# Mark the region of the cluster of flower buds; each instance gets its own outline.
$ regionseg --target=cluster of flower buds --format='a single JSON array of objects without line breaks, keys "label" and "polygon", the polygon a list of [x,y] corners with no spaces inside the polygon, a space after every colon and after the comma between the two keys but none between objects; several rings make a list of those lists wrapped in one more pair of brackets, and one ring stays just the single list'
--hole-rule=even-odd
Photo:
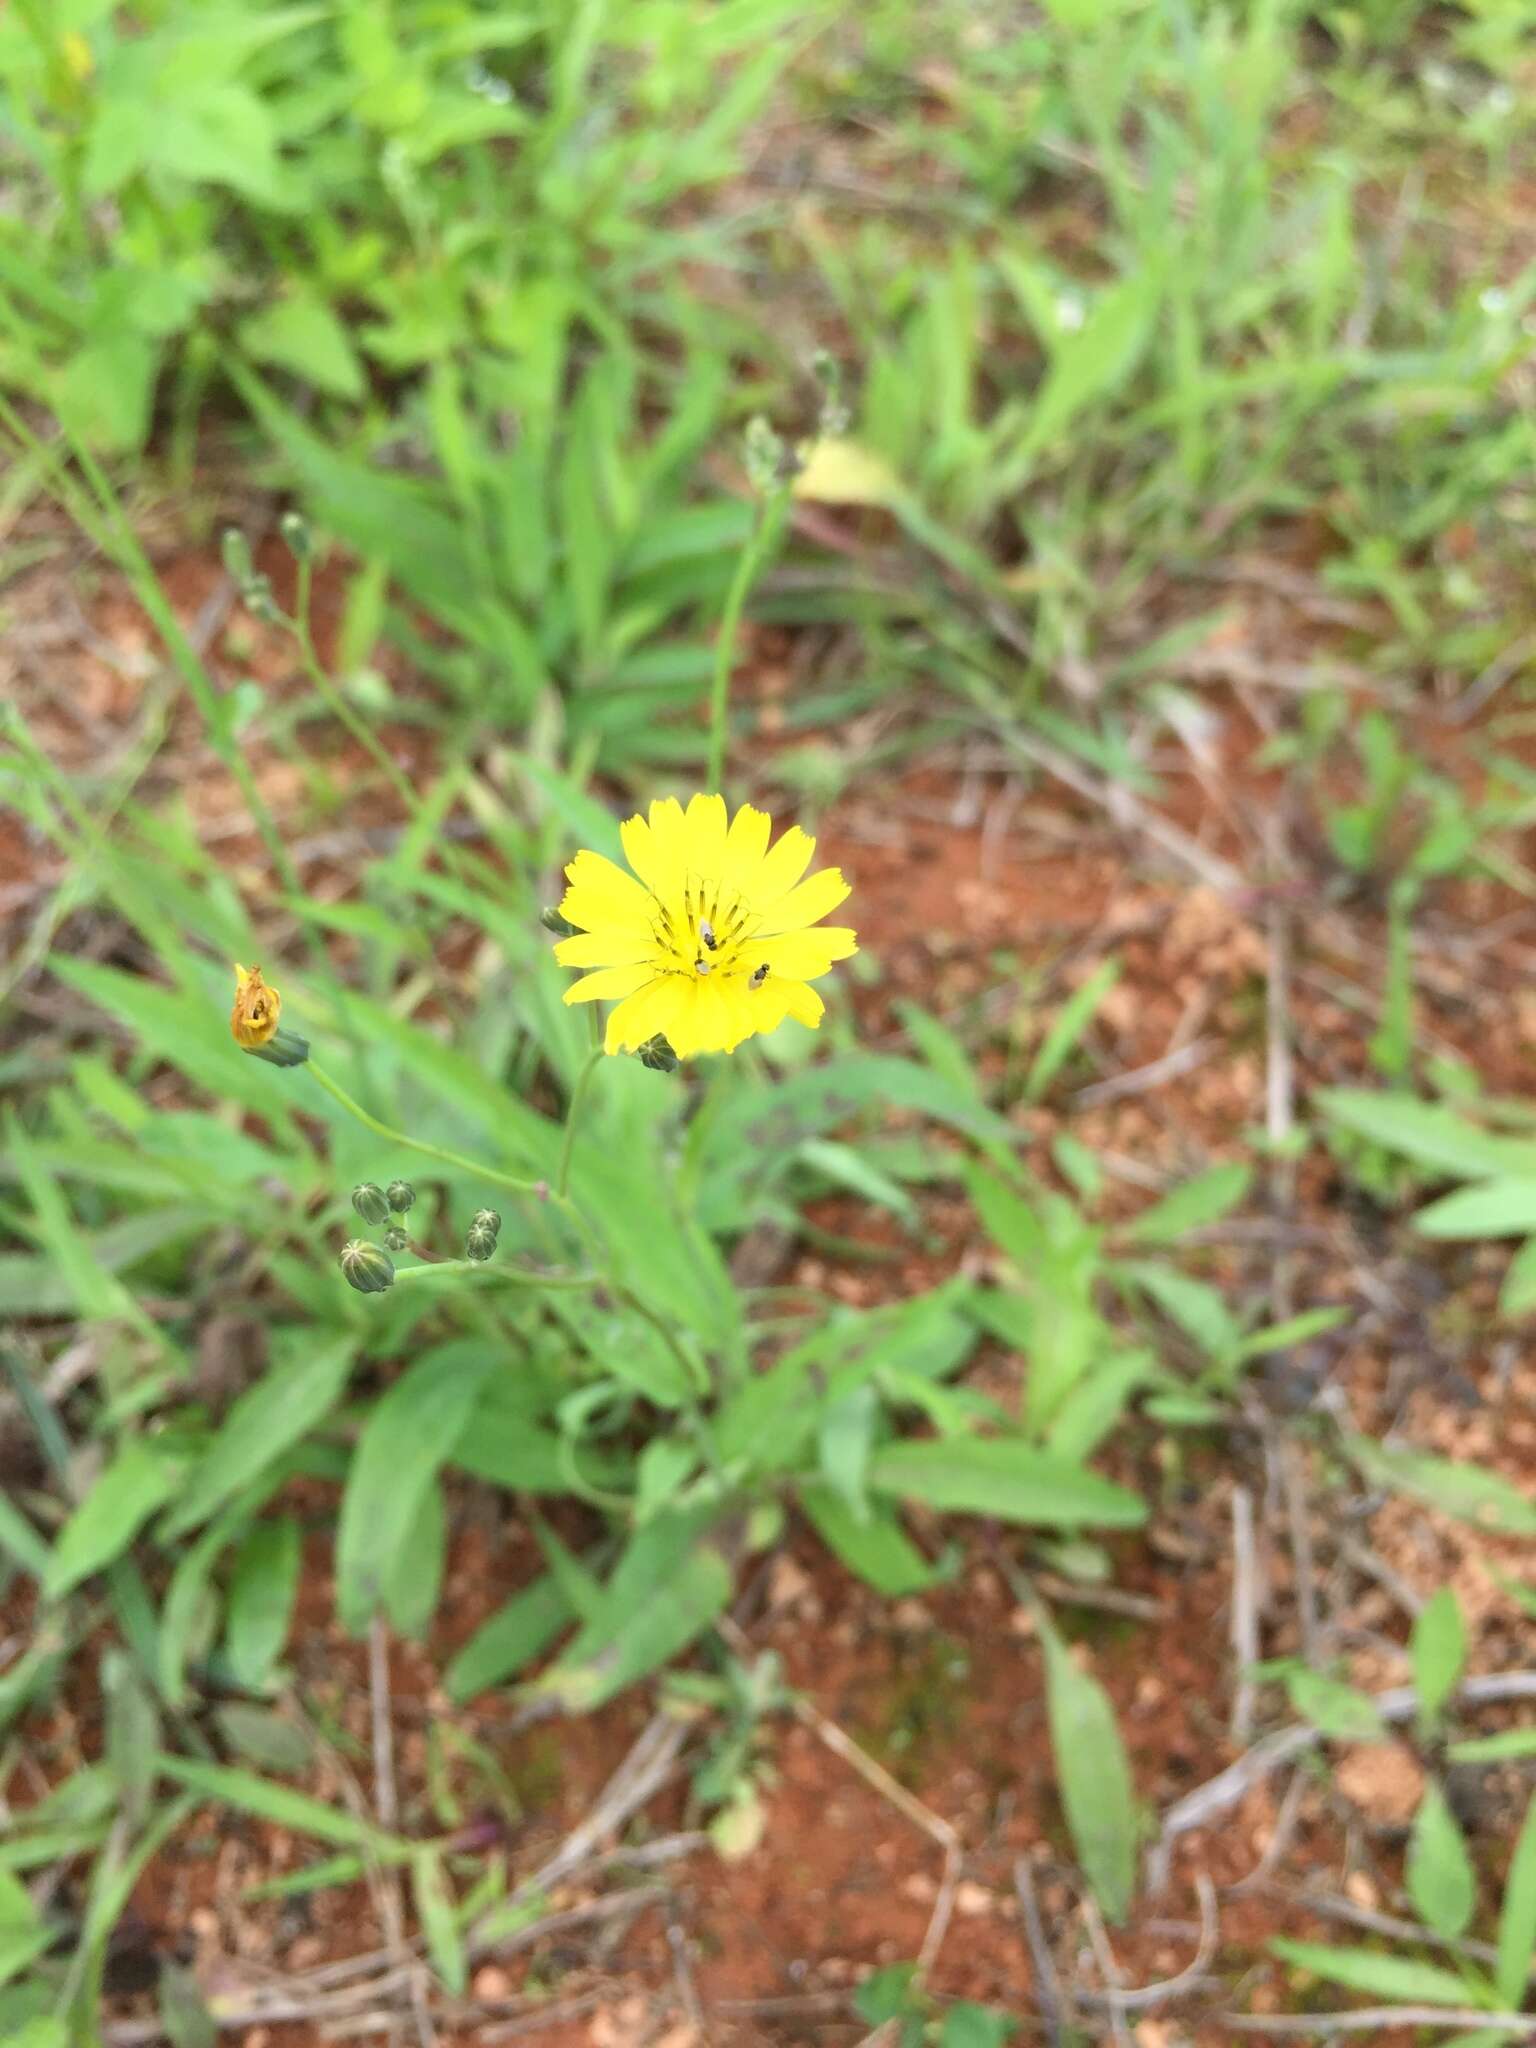
[{"label": "cluster of flower buds", "polygon": [[247,536],[240,529],[230,528],[223,534],[221,551],[225,570],[238,586],[242,603],[252,616],[266,624],[282,624],[285,616],[277,603],[269,576],[256,569]]},{"label": "cluster of flower buds", "polygon": [[351,1202],[355,1212],[368,1225],[386,1224],[383,1249],[365,1240],[353,1240],[344,1247],[338,1260],[344,1277],[357,1291],[368,1293],[383,1292],[394,1283],[394,1267],[389,1254],[408,1250],[412,1240],[400,1221],[416,1200],[414,1187],[399,1178],[384,1188],[373,1182],[360,1183],[352,1190]]},{"label": "cluster of flower buds", "polygon": [[749,421],[743,439],[744,462],[751,487],[763,497],[795,478],[804,464],[796,450],[777,433],[766,418],[758,414]]},{"label": "cluster of flower buds", "polygon": [[818,349],[813,357],[812,372],[823,395],[816,428],[818,439],[839,439],[848,432],[852,416],[843,400],[841,367],[836,358],[826,349]]},{"label": "cluster of flower buds", "polygon": [[465,1241],[465,1256],[471,1260],[482,1261],[490,1259],[495,1251],[501,1225],[500,1215],[494,1210],[483,1208],[475,1213]]}]

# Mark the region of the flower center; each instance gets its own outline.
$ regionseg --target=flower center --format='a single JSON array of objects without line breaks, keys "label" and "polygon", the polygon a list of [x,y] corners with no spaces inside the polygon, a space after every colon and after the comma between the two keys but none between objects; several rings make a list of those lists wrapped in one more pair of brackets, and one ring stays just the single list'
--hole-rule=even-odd
[{"label": "flower center", "polygon": [[756,970],[747,952],[758,921],[744,902],[717,882],[689,875],[680,893],[666,900],[653,895],[652,931],[657,951],[655,963],[658,973],[685,975],[696,980],[709,976],[751,976]]}]

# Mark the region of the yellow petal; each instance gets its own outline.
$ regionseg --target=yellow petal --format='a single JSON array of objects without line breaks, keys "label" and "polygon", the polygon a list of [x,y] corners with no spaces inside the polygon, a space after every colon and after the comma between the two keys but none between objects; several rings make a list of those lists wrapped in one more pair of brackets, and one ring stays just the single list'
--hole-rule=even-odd
[{"label": "yellow petal", "polygon": [[727,835],[725,802],[722,796],[701,794],[691,797],[685,817],[684,853],[686,873],[714,882],[720,875],[723,867]]},{"label": "yellow petal", "polygon": [[[570,885],[560,907],[566,919],[590,929],[605,924],[648,929],[653,908],[644,888],[608,858],[589,850],[580,851],[564,871]],[[574,901],[581,907],[577,911],[566,906]]]},{"label": "yellow petal", "polygon": [[599,1000],[618,1000],[629,996],[655,978],[651,964],[647,963],[608,967],[584,976],[564,991],[562,1000],[567,1004]]},{"label": "yellow petal", "polygon": [[679,988],[684,991],[674,1023],[667,1027],[667,1036],[680,1058],[727,1050],[751,1029],[750,1022],[746,1022],[746,1030],[738,1031],[730,1000],[720,983],[701,977],[689,988],[685,980],[679,976]]},{"label": "yellow petal", "polygon": [[758,909],[765,910],[794,886],[814,855],[815,840],[794,825],[784,833],[764,858],[755,876],[749,877],[747,887],[749,896]]},{"label": "yellow petal", "polygon": [[656,950],[655,942],[649,933],[639,933],[630,928],[609,926],[595,930],[584,931],[560,941],[554,946],[554,957],[564,966],[591,968],[609,966],[624,966],[653,959]]},{"label": "yellow petal", "polygon": [[677,977],[659,976],[647,985],[617,1004],[607,1017],[604,1050],[611,1055],[623,1050],[633,1050],[661,1031],[671,1038],[668,1026],[674,999],[673,992]]},{"label": "yellow petal", "polygon": [[620,835],[626,859],[647,890],[654,894],[658,887],[660,872],[660,860],[649,824],[637,813],[620,825]]},{"label": "yellow petal", "polygon": [[749,805],[743,805],[732,820],[726,837],[722,875],[726,889],[736,893],[744,891],[751,883],[759,868],[767,849],[771,828],[771,820],[768,814]]},{"label": "yellow petal", "polygon": [[802,982],[792,981],[787,984],[786,1014],[810,1028],[816,1028],[825,1012],[825,1004],[815,989]]},{"label": "yellow petal", "polygon": [[827,973],[834,961],[848,957],[857,951],[856,933],[851,929],[840,927],[818,927],[756,940],[749,955],[754,965],[767,963],[772,975],[809,982]]},{"label": "yellow petal", "polygon": [[827,868],[819,871],[774,902],[761,904],[764,931],[769,934],[791,931],[814,924],[847,898],[851,891],[838,868]]}]

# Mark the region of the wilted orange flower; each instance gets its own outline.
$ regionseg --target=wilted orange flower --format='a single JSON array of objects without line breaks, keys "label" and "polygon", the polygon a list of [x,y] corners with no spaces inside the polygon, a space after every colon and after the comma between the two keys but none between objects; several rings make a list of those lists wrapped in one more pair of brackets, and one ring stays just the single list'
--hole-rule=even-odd
[{"label": "wilted orange flower", "polygon": [[259,965],[248,969],[237,963],[234,970],[237,978],[236,994],[231,1014],[231,1030],[236,1043],[245,1051],[254,1051],[266,1045],[277,1033],[281,1008],[281,993],[265,983]]}]

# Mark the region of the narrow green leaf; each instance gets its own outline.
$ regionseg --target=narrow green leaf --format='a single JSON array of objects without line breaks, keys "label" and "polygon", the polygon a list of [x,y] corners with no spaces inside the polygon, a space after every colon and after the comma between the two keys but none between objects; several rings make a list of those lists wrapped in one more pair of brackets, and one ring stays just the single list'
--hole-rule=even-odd
[{"label": "narrow green leaf", "polygon": [[419,1496],[413,1517],[395,1553],[383,1591],[384,1609],[393,1628],[404,1637],[420,1639],[426,1632],[438,1607],[447,1552],[447,1510],[441,1486],[434,1476]]},{"label": "narrow green leaf", "polygon": [[49,1554],[45,1541],[5,1494],[0,1493],[0,1550],[7,1552],[25,1571],[40,1579],[47,1570]]},{"label": "narrow green leaf", "polygon": [[718,1546],[706,1539],[696,1544],[674,1568],[613,1614],[613,1625],[603,1627],[604,1643],[580,1659],[573,1652],[525,1689],[531,1697],[552,1697],[567,1712],[590,1712],[682,1651],[723,1611],[730,1598],[735,1575]]},{"label": "narrow green leaf", "polygon": [[1536,1148],[1526,1141],[1485,1133],[1450,1109],[1403,1095],[1351,1089],[1322,1090],[1314,1100],[1326,1116],[1358,1135],[1440,1173],[1475,1179],[1536,1172]]},{"label": "narrow green leaf", "polygon": [[1294,1709],[1325,1735],[1335,1740],[1354,1741],[1380,1740],[1384,1732],[1378,1709],[1369,1697],[1348,1684],[1299,1664],[1290,1665],[1282,1674]]},{"label": "narrow green leaf", "polygon": [[161,1732],[156,1707],[132,1659],[119,1650],[109,1650],[102,1656],[101,1679],[106,1708],[106,1759],[119,1793],[122,1813],[134,1828],[141,1824],[147,1814]]},{"label": "narrow green leaf", "polygon": [[460,1703],[521,1670],[544,1650],[575,1613],[557,1578],[547,1573],[493,1614],[476,1632],[447,1666],[443,1681],[450,1698]]},{"label": "narrow green leaf", "polygon": [[1533,1962],[1536,1958],[1536,1794],[1533,1794],[1509,1865],[1499,1923],[1495,1980],[1501,2005],[1509,2011],[1521,2011],[1526,1998]]},{"label": "narrow green leaf", "polygon": [[1234,1161],[1212,1167],[1178,1187],[1122,1227],[1120,1236],[1137,1244],[1171,1244],[1189,1231],[1223,1218],[1243,1200],[1252,1179],[1251,1167]]},{"label": "narrow green leaf", "polygon": [[257,1522],[245,1539],[235,1559],[229,1587],[226,1644],[231,1669],[238,1682],[252,1690],[264,1689],[285,1643],[297,1594],[301,1555],[299,1524],[290,1516]]},{"label": "narrow green leaf", "polygon": [[1346,1435],[1343,1440],[1347,1452],[1368,1480],[1418,1499],[1452,1516],[1492,1531],[1518,1535],[1536,1535],[1536,1503],[1499,1475],[1475,1466],[1404,1448],[1379,1444],[1363,1435]]},{"label": "narrow green leaf", "polygon": [[320,1801],[240,1769],[199,1759],[163,1754],[157,1760],[157,1772],[199,1797],[234,1807],[285,1828],[360,1851],[367,1851],[386,1861],[408,1860],[412,1846]]},{"label": "narrow green leaf", "polygon": [[1525,1315],[1536,1307],[1536,1236],[1532,1236],[1514,1253],[1504,1275],[1499,1296],[1499,1313],[1504,1316],[1513,1317]]},{"label": "narrow green leaf", "polygon": [[1146,1519],[1146,1506],[1136,1495],[1090,1471],[1011,1438],[958,1438],[896,1443],[876,1452],[869,1465],[871,1489],[948,1510],[989,1515],[1027,1525],[1137,1527]]},{"label": "narrow green leaf", "polygon": [[919,1551],[884,1504],[871,1503],[864,1519],[855,1518],[846,1501],[826,1485],[812,1481],[801,1483],[799,1500],[820,1537],[848,1568],[887,1598],[895,1598],[928,1589],[946,1575]]},{"label": "narrow green leaf", "polygon": [[1096,1899],[1111,1922],[1123,1921],[1134,1891],[1137,1826],[1134,1792],[1127,1756],[1110,1700],[1097,1680],[1080,1668],[1054,1627],[1039,1616],[1046,1667],[1048,1717],[1058,1785],[1076,1853]]},{"label": "narrow green leaf", "polygon": [[1486,1737],[1467,1739],[1449,1744],[1447,1751],[1448,1760],[1454,1764],[1482,1764],[1515,1760],[1536,1756],[1536,1726],[1507,1729]]},{"label": "narrow green leaf", "polygon": [[268,1372],[234,1402],[216,1436],[192,1472],[180,1502],[163,1527],[167,1539],[181,1534],[207,1518],[313,1428],[341,1397],[355,1352],[355,1339],[347,1336],[305,1348],[289,1361]]},{"label": "narrow green leaf", "polygon": [[1467,1645],[1465,1625],[1457,1598],[1449,1586],[1440,1587],[1415,1619],[1410,1647],[1415,1687],[1418,1694],[1421,1726],[1428,1731],[1438,1722],[1441,1710],[1459,1683],[1466,1663]]},{"label": "narrow green leaf", "polygon": [[1536,1176],[1492,1181],[1458,1190],[1428,1205],[1414,1216],[1414,1228],[1423,1235],[1440,1240],[1464,1240],[1525,1235],[1536,1229]]},{"label": "narrow green leaf", "polygon": [[147,1442],[135,1439],[125,1444],[63,1527],[48,1563],[42,1588],[45,1599],[54,1600],[122,1554],[149,1518],[174,1492],[179,1468],[168,1456]]},{"label": "narrow green leaf", "polygon": [[1119,978],[1120,963],[1112,959],[1103,962],[1063,1004],[1046,1032],[1031,1064],[1024,1086],[1025,1098],[1032,1103],[1040,1100],[1085,1033],[1103,999]]},{"label": "narrow green leaf", "polygon": [[467,1973],[464,1945],[441,1857],[429,1849],[418,1850],[411,1862],[414,1903],[434,1968],[444,1987],[455,1997],[464,1994]]},{"label": "narrow green leaf", "polygon": [[402,1546],[408,1541],[426,1493],[463,1432],[498,1357],[489,1343],[458,1347],[451,1363],[432,1353],[418,1360],[384,1393],[364,1427],[354,1457],[342,1504],[337,1544],[337,1610],[347,1630],[362,1633],[393,1578]]},{"label": "narrow green leaf", "polygon": [[1431,1964],[1374,1951],[1276,1937],[1268,1943],[1273,1954],[1324,1979],[1372,1995],[1401,2001],[1465,2007],[1469,1987],[1459,1975]]},{"label": "narrow green leaf", "polygon": [[1406,1871],[1408,1891],[1415,1907],[1427,1925],[1446,1939],[1460,1937],[1470,1922],[1476,1901],[1476,1881],[1462,1834],[1438,1781],[1431,1778],[1426,1784],[1410,1840]]}]

